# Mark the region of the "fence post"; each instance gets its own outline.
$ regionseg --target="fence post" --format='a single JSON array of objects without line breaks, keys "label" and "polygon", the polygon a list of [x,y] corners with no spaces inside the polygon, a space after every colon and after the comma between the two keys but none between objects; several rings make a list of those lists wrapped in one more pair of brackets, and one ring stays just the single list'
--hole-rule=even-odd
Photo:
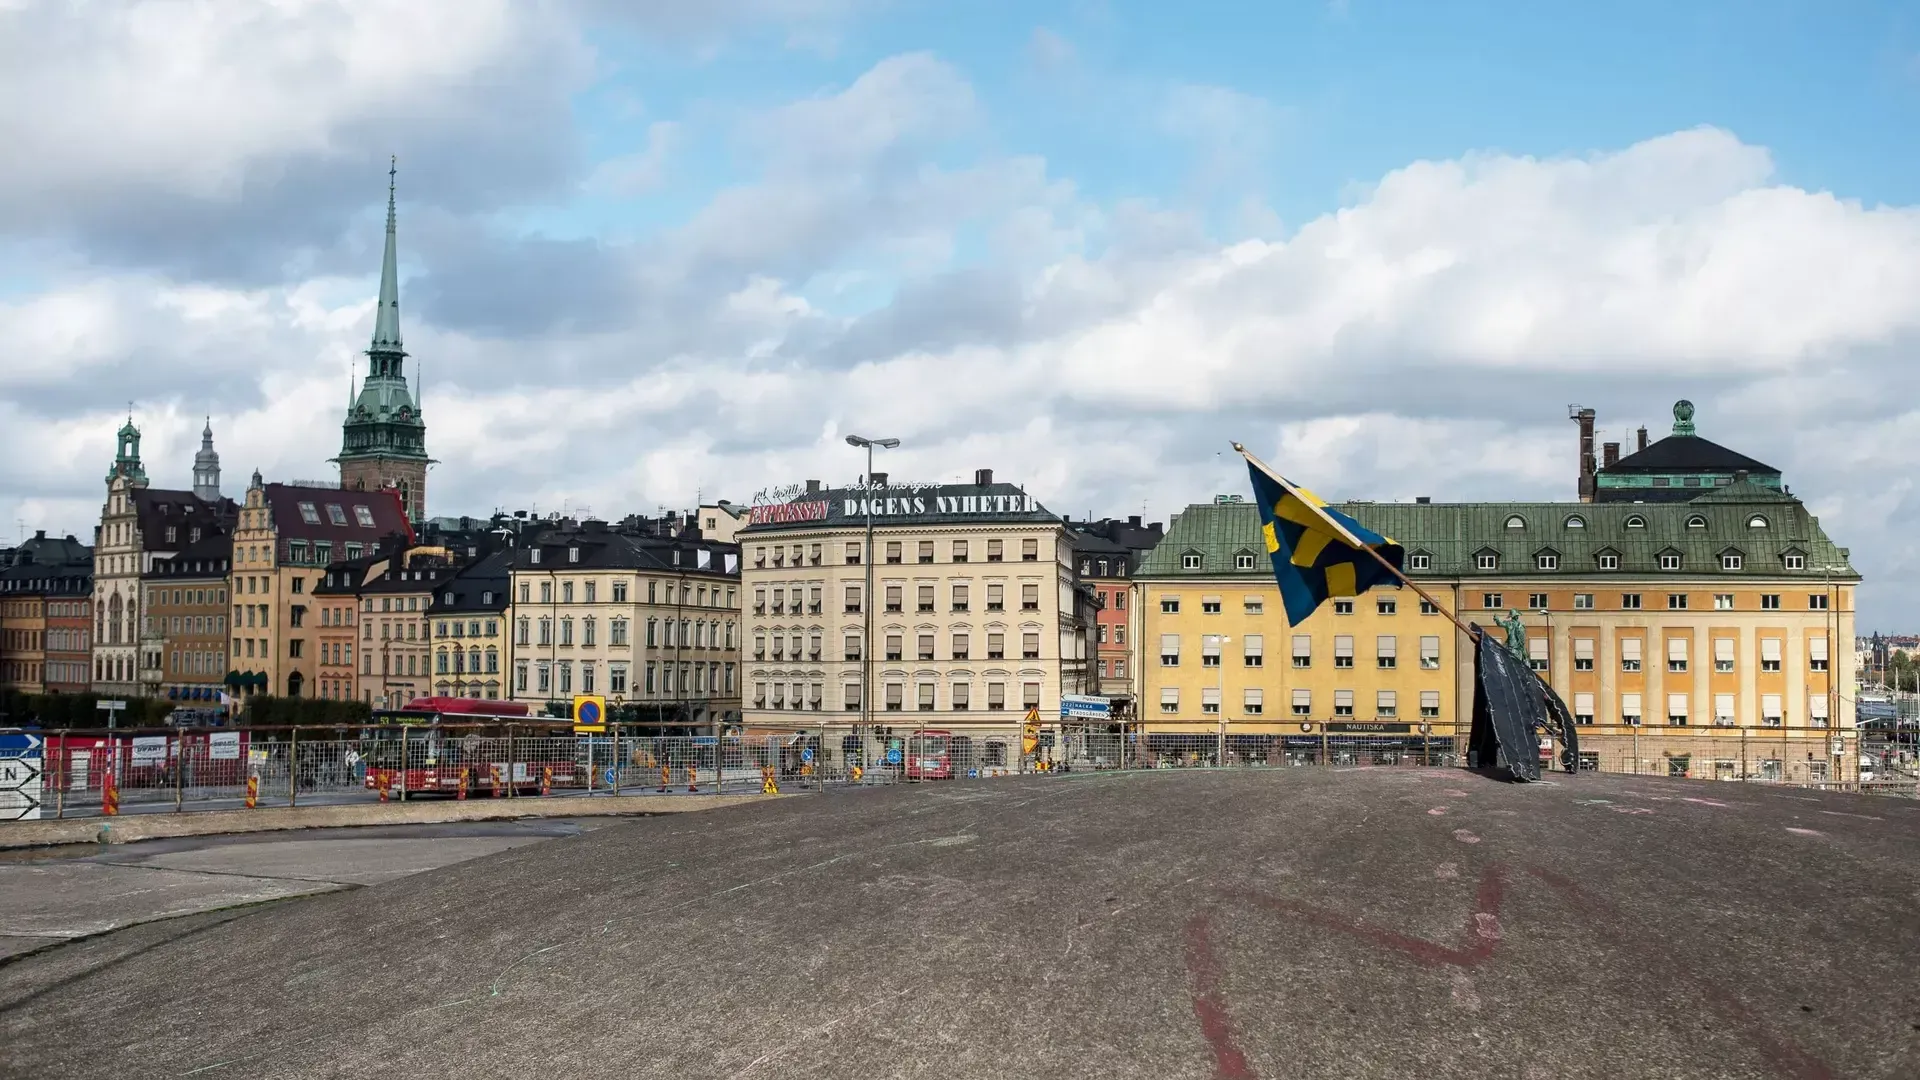
[{"label": "fence post", "polygon": [[1324,723],[1322,723],[1320,731],[1320,750],[1319,763],[1324,766],[1330,764],[1328,753],[1328,738]]},{"label": "fence post", "polygon": [[289,758],[289,808],[297,807],[298,755],[298,727],[290,729]]},{"label": "fence post", "polygon": [[1631,769],[1632,774],[1637,775],[1640,758],[1638,744],[1639,737],[1638,733],[1639,729],[1639,725],[1633,725],[1632,738],[1633,768]]},{"label": "fence post", "polygon": [[48,749],[43,752],[45,760],[57,762],[58,768],[48,770],[48,778],[53,781],[56,806],[56,819],[64,818],[64,792],[71,773],[70,760],[72,751],[70,733],[63,732],[60,741],[61,752],[56,754],[51,751],[52,743],[51,738],[45,745]]},{"label": "fence post", "polygon": [[616,723],[612,727],[612,745],[613,759],[611,765],[614,777],[614,796],[620,796],[622,788],[622,775],[623,759],[621,749],[620,727]]},{"label": "fence post", "polygon": [[[507,728],[507,746],[508,754],[506,784],[506,797],[511,798],[515,797],[515,767],[516,762],[515,743],[515,725],[508,723]],[[589,778],[591,781],[591,741],[589,741]]]},{"label": "fence post", "polygon": [[175,736],[176,748],[174,758],[175,799],[175,813],[181,812],[183,807],[182,777],[185,769],[185,762],[187,751],[187,744],[183,733],[179,733]]}]

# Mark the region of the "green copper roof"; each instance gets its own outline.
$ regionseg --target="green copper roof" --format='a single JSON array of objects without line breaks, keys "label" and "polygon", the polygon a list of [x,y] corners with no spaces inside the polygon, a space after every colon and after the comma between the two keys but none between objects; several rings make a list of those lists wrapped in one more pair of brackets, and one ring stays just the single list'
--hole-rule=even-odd
[{"label": "green copper roof", "polygon": [[[1797,499],[1753,485],[1720,490],[1691,503],[1337,503],[1341,511],[1401,544],[1408,554],[1410,577],[1548,576],[1598,573],[1601,554],[1618,555],[1620,575],[1660,574],[1660,555],[1679,553],[1683,573],[1693,576],[1821,578],[1823,566],[1848,566],[1845,577],[1857,579],[1846,557]],[[1195,504],[1175,518],[1161,543],[1146,557],[1136,577],[1266,576],[1271,573],[1261,537],[1258,507],[1245,504]],[[1741,555],[1741,570],[1722,570],[1722,554]],[[1493,554],[1496,570],[1478,570],[1478,555]],[[1183,569],[1182,555],[1200,554],[1200,569]],[[1556,570],[1540,571],[1537,556],[1555,556]],[[1788,555],[1803,556],[1802,570],[1785,569]],[[1238,555],[1253,555],[1252,570],[1237,569]],[[1426,556],[1428,567],[1416,570],[1413,556]]]},{"label": "green copper roof", "polygon": [[402,345],[399,319],[397,277],[397,240],[395,198],[397,161],[390,166],[389,202],[386,223],[385,244],[375,326],[370,349],[378,351],[401,351]]},{"label": "green copper roof", "polygon": [[371,457],[427,460],[422,411],[411,393],[404,369],[406,354],[402,348],[398,306],[395,183],[396,168],[391,167],[385,244],[375,325],[368,354],[368,374],[350,404],[344,428],[340,460]]}]

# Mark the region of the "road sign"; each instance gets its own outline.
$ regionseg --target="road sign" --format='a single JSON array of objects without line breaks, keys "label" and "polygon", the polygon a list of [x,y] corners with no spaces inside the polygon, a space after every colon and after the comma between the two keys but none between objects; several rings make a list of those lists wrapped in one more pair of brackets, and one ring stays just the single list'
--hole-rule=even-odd
[{"label": "road sign", "polygon": [[903,757],[901,749],[897,747],[890,747],[886,752],[885,759],[888,765],[896,765],[901,764]]},{"label": "road sign", "polygon": [[41,816],[42,764],[43,739],[39,736],[23,733],[0,734],[0,821],[37,819]]},{"label": "road sign", "polygon": [[606,708],[604,698],[598,695],[580,695],[573,699],[573,720],[575,733],[603,733],[606,729]]},{"label": "road sign", "polygon": [[1022,751],[1023,755],[1036,753],[1039,743],[1039,723],[1038,710],[1036,706],[1027,712],[1023,721],[1022,738]]},{"label": "road sign", "polygon": [[1063,719],[1070,718],[1097,720],[1107,720],[1110,715],[1110,699],[1102,696],[1084,695],[1062,695],[1060,706],[1060,714]]},{"label": "road sign", "polygon": [[103,699],[96,702],[96,709],[104,711],[117,711],[124,710],[127,705],[126,700]]},{"label": "road sign", "polygon": [[803,763],[811,764],[814,759],[814,753],[811,747],[802,748],[801,759]]},{"label": "road sign", "polygon": [[611,788],[616,784],[616,769],[613,767],[608,767],[603,774],[603,778],[604,786]]}]

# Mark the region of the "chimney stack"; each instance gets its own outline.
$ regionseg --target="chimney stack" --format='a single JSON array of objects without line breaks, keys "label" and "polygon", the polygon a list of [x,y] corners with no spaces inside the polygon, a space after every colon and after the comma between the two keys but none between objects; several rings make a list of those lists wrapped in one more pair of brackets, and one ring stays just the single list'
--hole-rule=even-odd
[{"label": "chimney stack", "polygon": [[1620,444],[1616,442],[1608,442],[1603,444],[1603,467],[1611,467],[1617,463],[1620,457]]},{"label": "chimney stack", "polygon": [[1130,515],[1128,518],[1129,525],[1137,528],[1142,526],[1142,515]]},{"label": "chimney stack", "polygon": [[1417,505],[1427,505],[1431,503],[1431,496],[1418,496],[1414,498]]},{"label": "chimney stack", "polygon": [[1646,450],[1648,446],[1648,432],[1646,426],[1640,426],[1637,431],[1637,448],[1636,452]]},{"label": "chimney stack", "polygon": [[886,487],[888,480],[888,474],[885,472],[875,472],[870,474],[868,478],[869,486],[880,487]]},{"label": "chimney stack", "polygon": [[1596,413],[1594,409],[1575,405],[1569,407],[1569,416],[1577,422],[1579,427],[1579,473],[1577,483],[1578,499],[1582,502],[1592,502],[1594,498],[1597,470],[1594,452],[1594,434]]},{"label": "chimney stack", "polygon": [[993,483],[993,469],[977,469],[975,476],[975,484],[982,487],[989,486]]},{"label": "chimney stack", "polygon": [[821,489],[821,481],[814,479],[809,479],[806,483],[806,491],[808,495],[818,494]]}]

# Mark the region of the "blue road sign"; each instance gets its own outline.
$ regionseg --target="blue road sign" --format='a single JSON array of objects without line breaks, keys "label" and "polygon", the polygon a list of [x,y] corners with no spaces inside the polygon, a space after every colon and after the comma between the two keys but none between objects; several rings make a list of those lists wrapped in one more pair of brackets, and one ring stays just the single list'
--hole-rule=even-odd
[{"label": "blue road sign", "polygon": [[43,737],[22,732],[0,733],[0,757],[38,757],[42,754]]},{"label": "blue road sign", "polygon": [[892,765],[898,765],[903,761],[902,751],[896,747],[890,748],[886,751],[886,763]]},{"label": "blue road sign", "polygon": [[596,703],[590,701],[580,704],[577,721],[581,726],[597,726],[601,723],[600,710]]},{"label": "blue road sign", "polygon": [[814,759],[814,753],[811,747],[802,749],[801,758],[803,763],[812,763]]},{"label": "blue road sign", "polygon": [[604,785],[608,787],[613,787],[616,782],[616,771],[614,767],[608,767],[603,774]]}]

